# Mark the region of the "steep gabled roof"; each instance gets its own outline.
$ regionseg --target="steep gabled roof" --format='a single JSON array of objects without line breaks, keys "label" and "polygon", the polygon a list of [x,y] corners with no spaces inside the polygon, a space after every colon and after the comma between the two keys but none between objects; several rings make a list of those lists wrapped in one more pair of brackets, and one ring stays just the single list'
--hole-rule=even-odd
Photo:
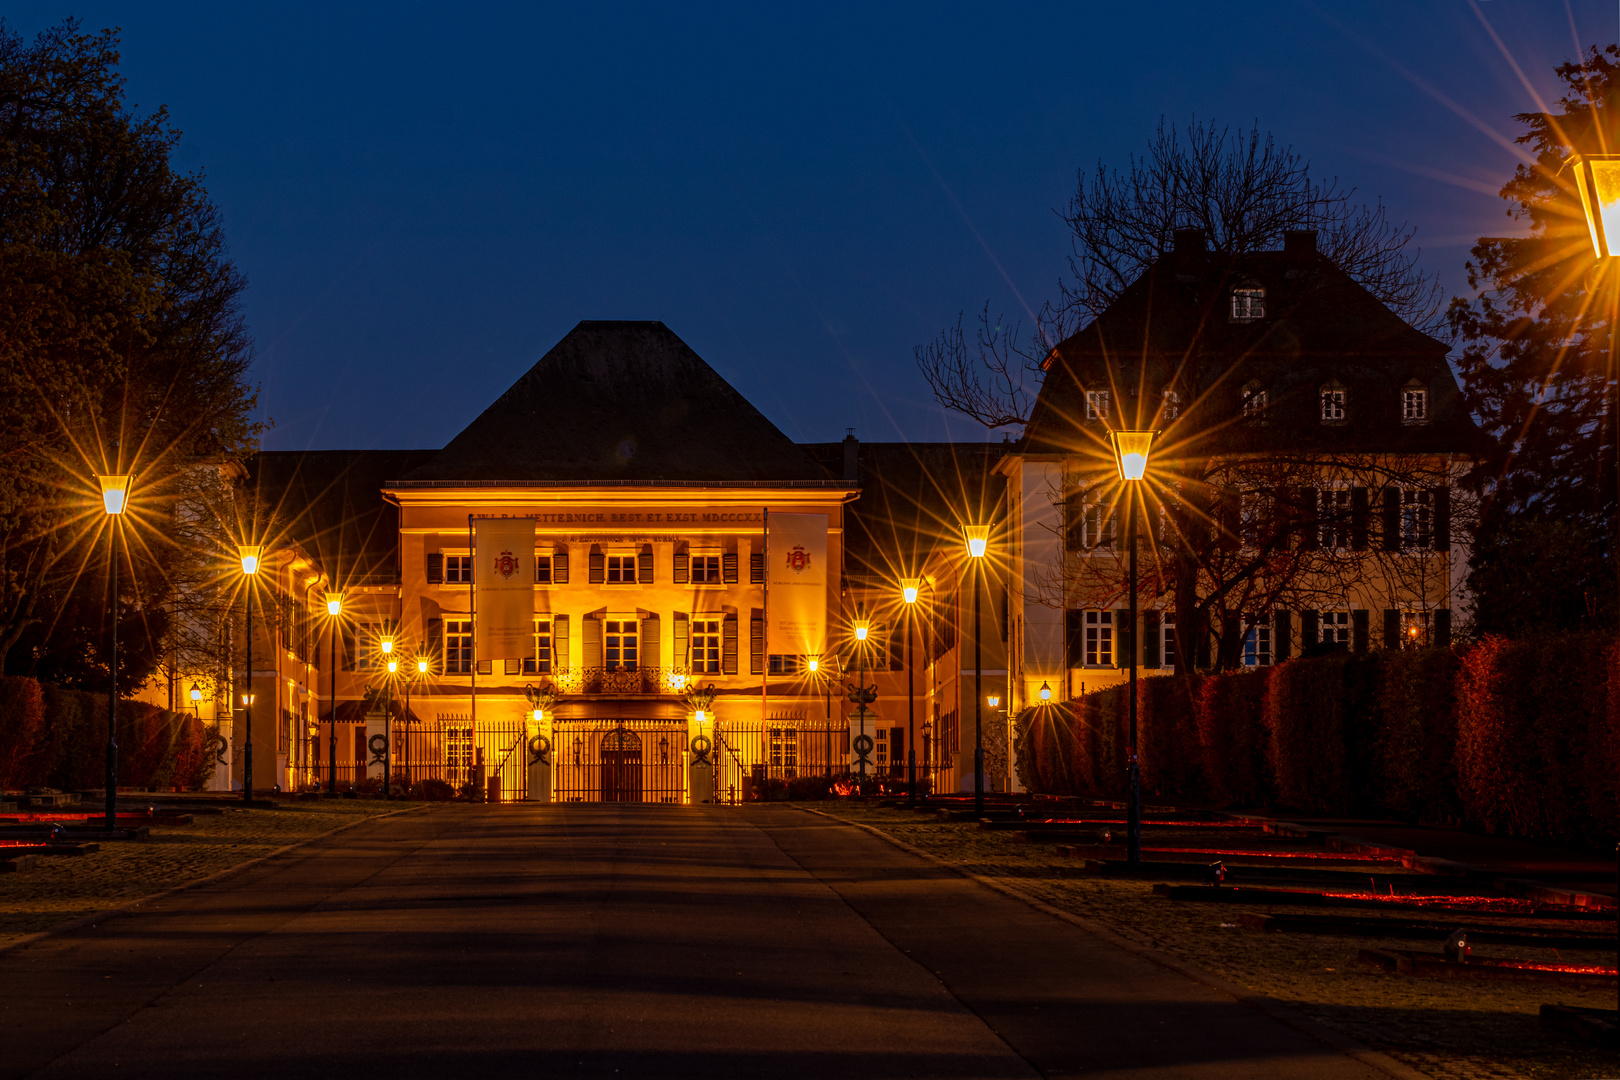
[{"label": "steep gabled roof", "polygon": [[[1240,415],[1246,389],[1266,391],[1267,425],[1254,431],[1227,430],[1222,442],[1256,450],[1279,446],[1310,452],[1470,453],[1478,436],[1446,358],[1448,346],[1408,324],[1315,248],[1312,233],[1291,234],[1286,249],[1225,257],[1203,250],[1202,239],[1162,256],[1102,314],[1055,348],[1021,448],[1030,454],[1065,453],[1096,445],[1107,425],[1085,419],[1085,392],[1096,389],[1111,393],[1114,425],[1152,424],[1164,389],[1176,388],[1188,423],[1213,433]],[[1228,318],[1230,290],[1240,282],[1264,288],[1266,316],[1250,323]],[[1320,423],[1318,391],[1333,382],[1347,389],[1350,407],[1346,424],[1329,426]],[[1410,384],[1428,389],[1429,419],[1422,425],[1402,425],[1401,391]],[[1196,385],[1186,384],[1187,372],[1198,372]]]},{"label": "steep gabled roof", "polygon": [[829,475],[660,321],[582,321],[439,453],[391,486],[596,484],[833,484]]}]

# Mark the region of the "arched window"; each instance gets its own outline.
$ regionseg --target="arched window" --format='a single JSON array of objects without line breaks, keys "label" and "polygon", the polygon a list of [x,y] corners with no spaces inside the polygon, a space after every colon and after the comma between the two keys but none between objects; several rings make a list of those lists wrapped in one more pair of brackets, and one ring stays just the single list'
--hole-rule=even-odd
[{"label": "arched window", "polygon": [[1257,321],[1265,317],[1265,289],[1256,281],[1240,281],[1233,287],[1231,295],[1230,321],[1242,323]]},{"label": "arched window", "polygon": [[1420,425],[1429,422],[1428,389],[1420,380],[1413,379],[1406,384],[1402,392],[1402,422],[1406,425]]},{"label": "arched window", "polygon": [[1321,386],[1320,395],[1320,418],[1323,423],[1343,423],[1347,418],[1347,391],[1343,384],[1334,379]]},{"label": "arched window", "polygon": [[1265,420],[1265,413],[1267,406],[1267,392],[1259,382],[1253,381],[1244,386],[1242,393],[1242,407],[1245,420],[1255,423],[1263,424]]}]

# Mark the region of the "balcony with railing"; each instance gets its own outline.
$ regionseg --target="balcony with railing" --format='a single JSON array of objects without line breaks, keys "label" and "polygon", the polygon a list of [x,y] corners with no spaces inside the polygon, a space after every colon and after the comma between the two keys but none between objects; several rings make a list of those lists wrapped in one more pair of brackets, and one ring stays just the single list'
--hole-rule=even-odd
[{"label": "balcony with railing", "polygon": [[549,677],[559,693],[594,695],[677,695],[686,693],[692,684],[689,669],[682,667],[636,666],[555,668]]}]

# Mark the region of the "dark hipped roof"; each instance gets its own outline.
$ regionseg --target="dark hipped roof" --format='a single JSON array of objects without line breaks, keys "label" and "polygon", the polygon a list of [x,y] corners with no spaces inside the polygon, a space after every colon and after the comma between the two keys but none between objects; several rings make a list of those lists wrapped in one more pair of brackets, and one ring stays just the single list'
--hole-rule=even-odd
[{"label": "dark hipped roof", "polygon": [[[1206,251],[1200,237],[1161,257],[1102,314],[1055,348],[1022,447],[1031,454],[1064,453],[1095,444],[1103,425],[1085,421],[1085,391],[1109,390],[1118,423],[1134,427],[1138,388],[1143,392],[1141,424],[1151,422],[1162,392],[1191,356],[1203,375],[1197,387],[1181,387],[1182,406],[1194,405],[1180,426],[1214,431],[1240,414],[1245,386],[1267,391],[1267,425],[1242,434],[1246,448],[1388,453],[1468,453],[1478,437],[1446,358],[1448,346],[1409,325],[1314,247],[1312,233],[1290,234],[1285,249],[1230,257]],[[1230,322],[1226,306],[1232,286],[1251,281],[1265,289],[1266,317],[1254,322]],[[1327,427],[1320,422],[1318,389],[1333,380],[1347,388],[1348,422]],[[1429,423],[1413,426],[1401,424],[1401,390],[1413,381],[1429,389]],[[1090,438],[1079,429],[1097,427]]]},{"label": "dark hipped roof", "polygon": [[[856,445],[861,489],[859,498],[845,506],[844,537],[846,573],[853,579],[876,577],[886,581],[919,572],[929,553],[940,544],[961,545],[963,523],[1004,520],[1005,482],[991,470],[1013,447],[1003,443],[860,443]],[[846,443],[805,444],[830,473],[842,475]]]},{"label": "dark hipped roof", "polygon": [[339,586],[397,581],[398,508],[381,497],[381,488],[388,479],[409,472],[431,458],[436,450],[262,451],[248,461],[249,481],[270,518],[275,534],[302,547]]},{"label": "dark hipped roof", "polygon": [[663,484],[834,484],[828,475],[665,325],[656,321],[582,321],[505,393],[429,461],[400,475],[399,487],[436,485]]}]

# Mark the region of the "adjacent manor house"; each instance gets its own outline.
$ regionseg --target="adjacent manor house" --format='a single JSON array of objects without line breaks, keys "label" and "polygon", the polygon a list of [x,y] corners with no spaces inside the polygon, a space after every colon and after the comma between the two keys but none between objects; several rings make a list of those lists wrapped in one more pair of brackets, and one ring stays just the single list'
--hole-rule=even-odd
[{"label": "adjacent manor house", "polygon": [[[1466,558],[1455,522],[1467,515],[1454,481],[1470,460],[1477,438],[1440,342],[1412,328],[1318,251],[1315,232],[1289,232],[1282,250],[1225,258],[1208,249],[1203,232],[1185,229],[1168,252],[1099,316],[1052,351],[1024,440],[996,467],[1007,483],[1013,709],[1039,701],[1042,686],[1059,700],[1121,681],[1133,650],[1144,674],[1168,673],[1187,663],[1266,666],[1308,651],[1446,644],[1466,613]],[[1124,428],[1160,431],[1141,490],[1139,623],[1128,626],[1123,517],[1130,493],[1114,463],[1107,433]]]},{"label": "adjacent manor house", "polygon": [[[992,471],[1007,447],[792,442],[661,322],[582,322],[441,451],[263,452],[250,462],[246,483],[261,509],[264,547],[250,686],[238,655],[234,687],[209,687],[205,698],[229,748],[216,785],[241,786],[246,693],[253,694],[255,787],[289,789],[380,780],[387,761],[392,785],[442,781],[485,798],[679,802],[764,797],[800,777],[864,772],[897,780],[912,766],[925,786],[952,790],[973,785],[974,686],[997,706],[982,705],[989,791],[1008,788],[1005,694],[1005,590],[994,567],[968,557],[961,526],[996,518],[1002,481]],[[791,603],[780,574],[809,582],[825,621],[781,647],[768,627]],[[520,648],[481,653],[480,624],[517,601],[527,622]],[[968,580],[982,586],[978,679],[973,672],[972,593]],[[849,699],[856,682],[877,690],[864,716]],[[922,578],[919,601],[905,603],[901,578]],[[711,762],[710,780],[694,781],[693,762]],[[505,592],[479,582],[495,566]]]}]

